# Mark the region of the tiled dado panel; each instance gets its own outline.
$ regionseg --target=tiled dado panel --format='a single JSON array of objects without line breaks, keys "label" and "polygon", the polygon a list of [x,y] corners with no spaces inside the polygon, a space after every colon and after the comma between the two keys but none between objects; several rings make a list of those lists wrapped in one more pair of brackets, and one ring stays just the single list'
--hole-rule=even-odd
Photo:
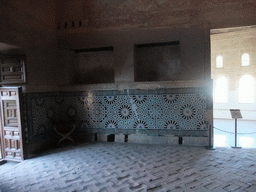
[{"label": "tiled dado panel", "polygon": [[207,136],[207,124],[205,116],[207,108],[206,94],[204,89],[200,88],[191,88],[187,89],[168,89],[146,90],[102,91],[78,92],[39,93],[32,93],[24,95],[27,103],[26,109],[27,115],[28,139],[31,141],[37,141],[49,136],[53,131],[49,117],[53,117],[56,120],[62,120],[73,119],[77,122],[76,135],[78,136],[88,132],[109,134],[122,133],[126,134],[141,133],[153,135],[168,135],[166,134],[193,136]]}]

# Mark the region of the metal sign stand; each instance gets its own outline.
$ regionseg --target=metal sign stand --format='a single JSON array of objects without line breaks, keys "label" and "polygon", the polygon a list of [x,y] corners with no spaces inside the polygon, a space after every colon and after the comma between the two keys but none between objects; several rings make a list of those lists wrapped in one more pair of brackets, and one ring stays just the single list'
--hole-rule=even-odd
[{"label": "metal sign stand", "polygon": [[237,118],[242,118],[242,116],[240,110],[241,109],[230,109],[231,115],[233,119],[234,117],[235,121],[235,146],[231,148],[240,148],[242,147],[237,147]]}]

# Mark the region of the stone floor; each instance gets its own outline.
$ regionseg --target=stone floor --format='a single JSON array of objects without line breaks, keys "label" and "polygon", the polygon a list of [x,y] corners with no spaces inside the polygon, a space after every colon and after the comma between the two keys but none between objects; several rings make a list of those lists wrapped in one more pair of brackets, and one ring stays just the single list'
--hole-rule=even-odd
[{"label": "stone floor", "polygon": [[244,149],[218,148],[215,150],[208,150],[198,147],[173,146],[167,145],[147,145],[107,143],[96,143],[94,144],[85,144],[72,147],[68,147],[52,150],[39,156],[8,167],[8,163],[0,166],[0,182],[1,192],[8,191],[72,191],[111,192],[148,191],[152,192],[157,191],[212,191],[216,192],[229,191],[241,191],[256,192],[256,149]]}]

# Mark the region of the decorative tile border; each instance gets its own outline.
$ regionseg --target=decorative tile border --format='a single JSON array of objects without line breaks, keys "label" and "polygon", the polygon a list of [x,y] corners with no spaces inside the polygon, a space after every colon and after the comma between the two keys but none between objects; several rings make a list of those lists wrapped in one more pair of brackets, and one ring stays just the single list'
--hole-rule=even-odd
[{"label": "decorative tile border", "polygon": [[207,96],[204,88],[171,89],[144,90],[140,90],[136,89],[119,91],[119,90],[98,91],[76,92],[56,92],[34,93],[25,94],[26,100],[26,107],[28,134],[28,141],[40,141],[54,133],[51,125],[51,119],[60,120],[66,120],[71,119],[77,121],[76,135],[82,134],[85,132],[111,134],[132,134],[136,133],[152,135],[162,135],[195,136],[207,136],[206,110]]}]

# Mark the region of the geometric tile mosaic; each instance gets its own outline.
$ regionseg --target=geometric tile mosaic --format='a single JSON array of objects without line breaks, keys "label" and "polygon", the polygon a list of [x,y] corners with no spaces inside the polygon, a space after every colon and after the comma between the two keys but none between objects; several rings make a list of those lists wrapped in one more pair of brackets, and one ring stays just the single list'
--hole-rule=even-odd
[{"label": "geometric tile mosaic", "polygon": [[206,114],[206,94],[203,89],[191,89],[189,92],[184,89],[182,91],[171,89],[161,89],[159,90],[145,90],[115,91],[72,92],[56,93],[35,93],[27,94],[27,123],[29,128],[30,140],[41,140],[52,132],[51,119],[68,119],[72,117],[77,123],[77,127],[76,132],[82,132],[89,129],[108,132],[108,130],[117,130],[123,132],[138,130],[143,131],[157,131],[166,134],[170,131],[189,131],[193,137],[193,131],[207,131]]}]

